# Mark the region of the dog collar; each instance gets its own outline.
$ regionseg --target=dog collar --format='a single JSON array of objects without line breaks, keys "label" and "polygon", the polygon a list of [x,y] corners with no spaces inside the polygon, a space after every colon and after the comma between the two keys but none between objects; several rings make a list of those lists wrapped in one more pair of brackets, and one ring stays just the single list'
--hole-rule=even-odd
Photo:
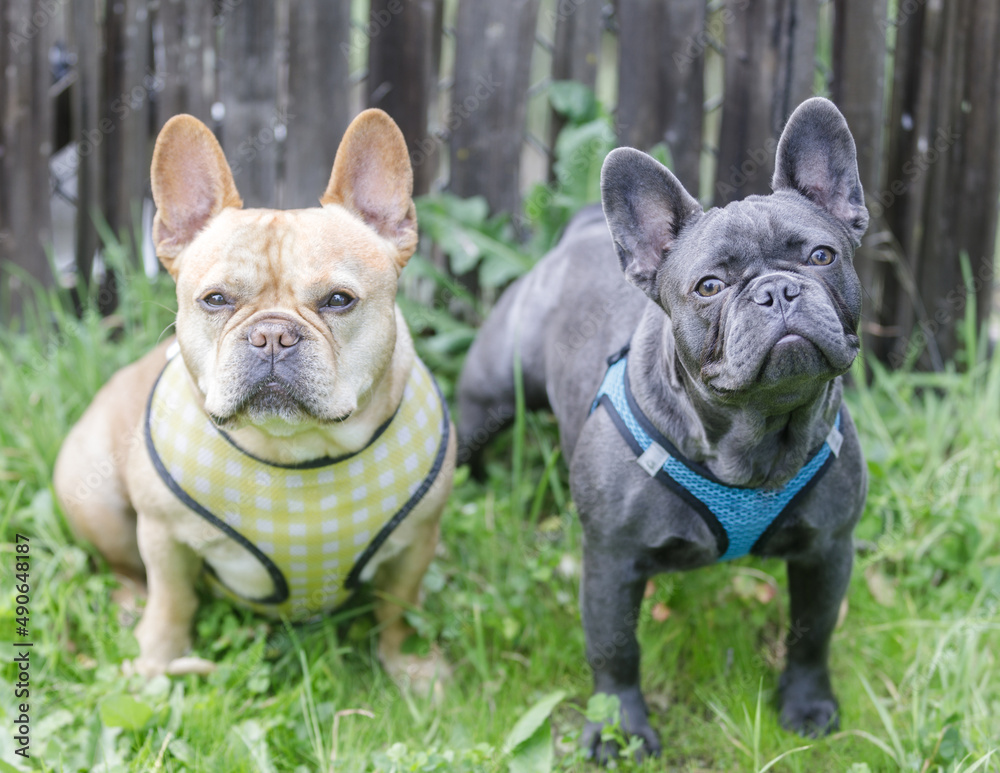
[{"label": "dog collar", "polygon": [[819,480],[839,454],[843,441],[840,411],[822,446],[803,466],[793,479],[777,490],[733,487],[724,484],[703,466],[684,458],[672,443],[657,430],[638,406],[630,389],[627,371],[627,347],[608,359],[609,366],[591,407],[591,413],[603,405],[615,425],[636,456],[641,468],[684,500],[700,514],[716,538],[721,561],[731,560],[757,551],[777,529],[798,502]]},{"label": "dog collar", "polygon": [[322,459],[298,465],[277,465],[257,458],[245,451],[210,421],[198,404],[180,357],[169,359],[150,396],[145,419],[145,439],[150,458],[161,479],[182,503],[248,551],[267,571],[273,582],[273,593],[265,598],[250,598],[226,582],[226,571],[204,564],[210,584],[223,595],[263,613],[301,619],[338,607],[359,583],[363,568],[400,522],[414,509],[438,476],[444,461],[450,430],[448,411],[438,386],[422,362],[416,361],[408,378],[399,407],[361,450],[343,457]]}]

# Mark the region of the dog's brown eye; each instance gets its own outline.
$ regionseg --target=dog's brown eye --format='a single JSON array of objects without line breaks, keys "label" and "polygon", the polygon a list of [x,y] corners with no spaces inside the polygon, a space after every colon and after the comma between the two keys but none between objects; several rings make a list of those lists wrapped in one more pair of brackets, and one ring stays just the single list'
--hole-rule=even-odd
[{"label": "dog's brown eye", "polygon": [[829,265],[834,261],[835,255],[832,249],[825,247],[818,247],[810,255],[808,262],[812,265],[819,266],[824,266]]},{"label": "dog's brown eye", "polygon": [[714,277],[708,277],[700,281],[696,288],[696,292],[703,297],[711,297],[716,295],[722,291],[726,285],[722,280]]},{"label": "dog's brown eye", "polygon": [[221,307],[228,304],[228,301],[222,293],[215,292],[207,294],[202,300],[206,305],[213,307]]},{"label": "dog's brown eye", "polygon": [[328,308],[341,309],[345,309],[351,306],[354,302],[355,298],[347,293],[343,292],[334,292],[327,300],[324,306]]}]

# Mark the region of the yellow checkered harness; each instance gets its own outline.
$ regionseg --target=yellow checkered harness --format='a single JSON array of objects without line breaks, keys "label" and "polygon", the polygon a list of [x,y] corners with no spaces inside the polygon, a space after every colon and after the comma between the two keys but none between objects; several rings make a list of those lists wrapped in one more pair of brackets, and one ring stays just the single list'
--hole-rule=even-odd
[{"label": "yellow checkered harness", "polygon": [[209,419],[199,404],[180,357],[171,358],[151,392],[145,420],[146,445],[158,474],[175,495],[189,508],[248,550],[265,567],[274,582],[274,592],[266,598],[251,599],[224,585],[206,561],[206,575],[217,592],[265,614],[299,620],[339,607],[357,585],[363,567],[396,527],[419,502],[441,471],[449,436],[448,410],[438,387],[422,362],[417,359],[408,379],[399,408],[360,451],[343,457],[321,459],[297,465],[277,465],[257,458],[244,451]]}]

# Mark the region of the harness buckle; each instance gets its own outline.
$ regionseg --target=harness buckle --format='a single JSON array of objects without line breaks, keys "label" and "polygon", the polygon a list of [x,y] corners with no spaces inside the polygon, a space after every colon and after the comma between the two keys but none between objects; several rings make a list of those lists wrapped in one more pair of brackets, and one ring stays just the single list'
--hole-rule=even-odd
[{"label": "harness buckle", "polygon": [[647,474],[654,477],[670,456],[668,452],[661,446],[655,442],[650,443],[652,444],[637,458],[638,463]]},{"label": "harness buckle", "polygon": [[836,426],[831,428],[826,440],[834,456],[839,458],[839,454],[843,443],[843,435]]}]

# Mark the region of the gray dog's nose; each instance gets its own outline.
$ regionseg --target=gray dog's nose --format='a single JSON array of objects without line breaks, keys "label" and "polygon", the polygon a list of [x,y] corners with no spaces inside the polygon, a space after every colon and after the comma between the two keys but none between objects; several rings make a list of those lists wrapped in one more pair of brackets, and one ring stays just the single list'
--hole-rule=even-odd
[{"label": "gray dog's nose", "polygon": [[288,323],[275,321],[266,321],[255,324],[248,332],[248,342],[257,349],[259,354],[267,358],[279,357],[295,346],[302,337],[296,327]]},{"label": "gray dog's nose", "polygon": [[801,288],[798,283],[788,277],[774,277],[762,281],[754,290],[752,297],[755,303],[762,306],[769,307],[773,306],[776,300],[780,301],[782,299],[790,303],[801,294]]}]

